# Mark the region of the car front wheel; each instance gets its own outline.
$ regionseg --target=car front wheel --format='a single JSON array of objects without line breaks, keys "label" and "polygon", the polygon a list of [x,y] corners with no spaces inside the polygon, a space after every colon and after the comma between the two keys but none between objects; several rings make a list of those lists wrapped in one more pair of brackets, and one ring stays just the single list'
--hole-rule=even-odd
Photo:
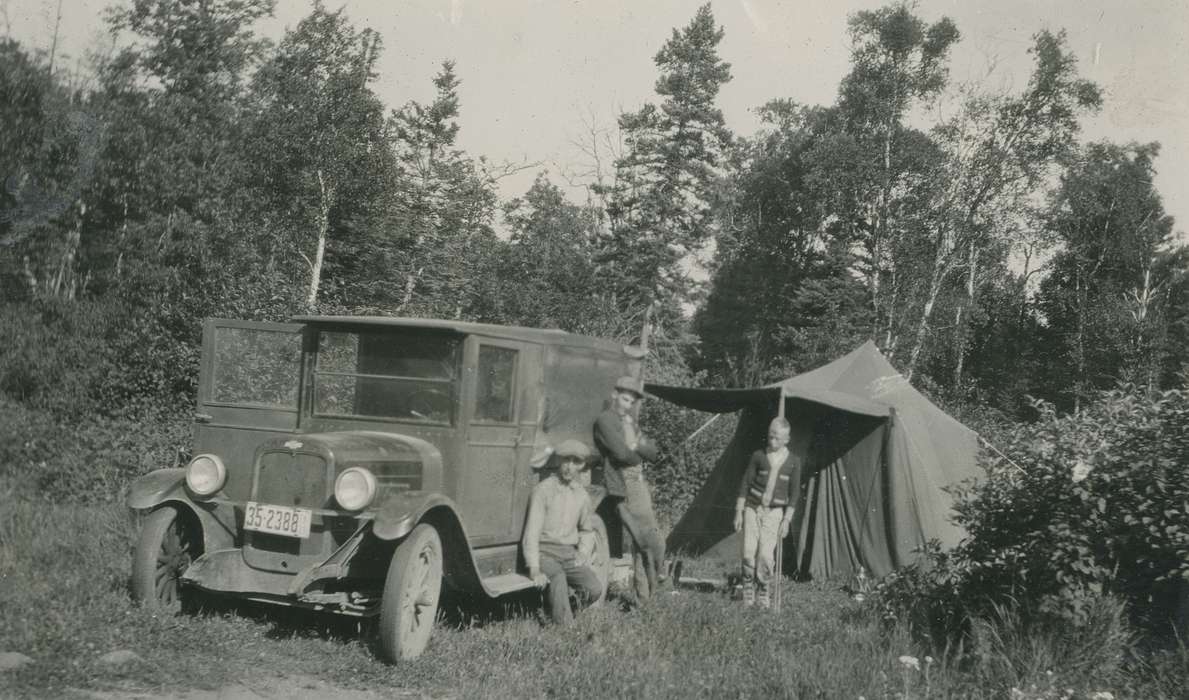
[{"label": "car front wheel", "polygon": [[382,599],[380,619],[380,643],[385,658],[393,663],[418,657],[424,650],[431,635],[437,613],[443,574],[443,559],[441,539],[434,526],[424,523],[417,526],[408,537],[398,546],[389,566]]},{"label": "car front wheel", "polygon": [[175,505],[166,505],[149,514],[145,520],[133,557],[132,574],[132,594],[134,599],[147,607],[169,609],[182,602],[181,576],[189,566],[201,553],[201,534],[186,515]]}]

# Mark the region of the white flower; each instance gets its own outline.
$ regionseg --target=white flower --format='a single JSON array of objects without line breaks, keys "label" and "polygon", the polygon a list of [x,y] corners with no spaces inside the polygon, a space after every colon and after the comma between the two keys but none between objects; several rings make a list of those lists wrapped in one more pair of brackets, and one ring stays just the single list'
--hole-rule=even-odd
[{"label": "white flower", "polygon": [[1092,469],[1090,465],[1080,458],[1079,458],[1072,470],[1071,478],[1074,483],[1077,483],[1082,481],[1088,476]]},{"label": "white flower", "polygon": [[1114,697],[1112,693],[1107,691],[1097,691],[1091,695],[1091,700],[1114,700]]},{"label": "white flower", "polygon": [[907,668],[911,668],[918,671],[920,670],[920,663],[918,658],[908,655],[903,655],[898,658],[898,661]]},{"label": "white flower", "polygon": [[930,665],[934,663],[934,661],[933,657],[929,656],[925,656],[924,659],[926,663]]}]

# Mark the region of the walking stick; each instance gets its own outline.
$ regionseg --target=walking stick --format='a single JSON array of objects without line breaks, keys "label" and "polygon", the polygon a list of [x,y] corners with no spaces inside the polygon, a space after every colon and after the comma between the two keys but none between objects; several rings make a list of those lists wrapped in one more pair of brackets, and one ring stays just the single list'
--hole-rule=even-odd
[{"label": "walking stick", "polygon": [[783,537],[779,537],[776,544],[775,581],[775,610],[778,615],[781,611],[782,569],[783,551],[782,553]]}]

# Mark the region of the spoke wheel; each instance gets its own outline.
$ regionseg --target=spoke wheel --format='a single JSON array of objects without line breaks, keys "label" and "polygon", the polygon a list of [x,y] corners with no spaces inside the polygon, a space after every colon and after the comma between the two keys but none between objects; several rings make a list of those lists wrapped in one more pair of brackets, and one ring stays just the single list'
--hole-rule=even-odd
[{"label": "spoke wheel", "polygon": [[430,524],[420,524],[397,548],[389,567],[382,599],[380,621],[380,643],[385,658],[393,663],[418,657],[424,650],[431,636],[437,613],[441,589],[443,569],[442,543],[437,532]]},{"label": "spoke wheel", "polygon": [[182,601],[183,593],[180,581],[182,574],[201,553],[201,537],[199,532],[176,506],[166,505],[150,513],[146,519],[134,553],[132,572],[132,597],[147,607],[169,609],[179,606]]},{"label": "spoke wheel", "polygon": [[600,582],[601,586],[599,593],[595,600],[595,603],[601,602],[605,597],[608,586],[611,570],[611,561],[609,541],[606,527],[602,518],[598,515],[593,516],[593,527],[596,539],[596,544],[592,566]]}]

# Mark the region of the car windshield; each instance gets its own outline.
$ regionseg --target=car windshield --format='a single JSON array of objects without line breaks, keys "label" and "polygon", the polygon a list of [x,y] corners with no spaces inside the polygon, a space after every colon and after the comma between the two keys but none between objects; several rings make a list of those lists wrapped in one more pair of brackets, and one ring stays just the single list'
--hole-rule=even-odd
[{"label": "car windshield", "polygon": [[215,329],[214,356],[211,383],[211,399],[214,403],[252,407],[296,409],[301,362],[301,336],[293,330],[279,330],[244,327],[219,327]]},{"label": "car windshield", "polygon": [[320,415],[393,418],[408,421],[442,424],[454,423],[460,361],[461,337],[448,333],[402,329],[398,331],[338,332],[326,331],[319,333],[318,354],[314,375],[314,412]]}]

